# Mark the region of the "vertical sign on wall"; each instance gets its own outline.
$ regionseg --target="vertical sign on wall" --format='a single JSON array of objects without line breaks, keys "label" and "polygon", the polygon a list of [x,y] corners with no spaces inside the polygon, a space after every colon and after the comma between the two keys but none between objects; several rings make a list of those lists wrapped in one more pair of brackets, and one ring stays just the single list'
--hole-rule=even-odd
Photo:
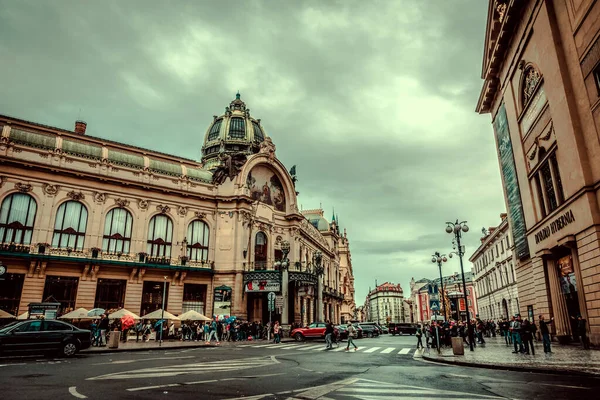
[{"label": "vertical sign on wall", "polygon": [[503,103],[499,110],[493,125],[495,130],[500,161],[504,184],[505,195],[508,203],[508,212],[510,219],[515,247],[518,258],[521,259],[528,257],[530,253],[526,236],[526,230],[523,210],[513,151],[507,119],[505,106]]}]

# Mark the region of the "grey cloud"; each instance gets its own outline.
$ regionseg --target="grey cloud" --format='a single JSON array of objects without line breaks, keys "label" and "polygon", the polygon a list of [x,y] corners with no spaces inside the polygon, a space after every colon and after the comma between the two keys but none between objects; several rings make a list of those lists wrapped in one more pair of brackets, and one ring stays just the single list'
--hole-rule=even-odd
[{"label": "grey cloud", "polygon": [[250,1],[237,3],[178,1],[176,7],[162,1],[50,2],[0,0],[0,75],[3,79],[0,95],[0,113],[69,129],[79,116],[87,121],[89,134],[198,159],[204,133],[214,114],[221,114],[239,88],[253,115],[260,118],[277,146],[277,155],[287,166],[298,164],[300,204],[312,209],[322,202],[328,218],[334,206],[350,236],[357,287],[357,302],[361,302],[373,280],[400,282],[406,288],[411,276],[436,276],[437,270],[430,265],[430,254],[436,250],[451,250],[450,237],[444,231],[445,221],[459,216],[470,221],[473,231],[464,236],[468,252],[477,248],[479,227],[497,224],[504,206],[490,120],[473,112],[481,84],[480,71],[487,2],[477,0],[435,1]]}]

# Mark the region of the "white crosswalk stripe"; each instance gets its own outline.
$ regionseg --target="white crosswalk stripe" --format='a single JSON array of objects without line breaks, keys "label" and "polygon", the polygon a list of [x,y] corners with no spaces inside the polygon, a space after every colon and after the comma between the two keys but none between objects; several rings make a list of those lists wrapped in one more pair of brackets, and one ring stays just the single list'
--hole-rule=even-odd
[{"label": "white crosswalk stripe", "polygon": [[[242,345],[237,347],[254,348],[264,350],[292,350],[308,352],[320,351],[339,352],[343,352],[346,348],[346,344],[342,342],[338,346],[328,351],[325,343],[316,344],[296,343],[276,344],[260,345],[262,344],[250,345]],[[415,351],[415,349],[410,347],[408,348],[384,347],[377,346],[373,347],[368,346],[364,347],[359,345],[357,352],[369,354],[391,354],[398,350],[397,355],[409,355]],[[353,347],[349,351],[354,352]]]},{"label": "white crosswalk stripe", "polygon": [[374,348],[370,348],[364,351],[364,353],[371,353],[376,351],[381,348],[379,347],[372,347]]},{"label": "white crosswalk stripe", "polygon": [[340,388],[337,388],[326,394],[328,398],[339,398],[335,395],[341,395],[345,398],[355,398],[363,400],[404,399],[437,399],[441,398],[450,399],[501,399],[502,397],[487,395],[481,395],[472,393],[444,390],[426,387],[422,387],[407,385],[394,384],[363,379],[356,381]]}]

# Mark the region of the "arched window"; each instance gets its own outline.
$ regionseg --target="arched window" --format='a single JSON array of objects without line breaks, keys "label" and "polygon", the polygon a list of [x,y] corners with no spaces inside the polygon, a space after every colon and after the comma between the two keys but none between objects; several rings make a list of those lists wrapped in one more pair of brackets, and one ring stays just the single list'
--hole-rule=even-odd
[{"label": "arched window", "polygon": [[219,136],[220,128],[222,123],[222,119],[218,119],[212,126],[209,133],[208,137],[208,141],[212,141],[217,139]]},{"label": "arched window", "polygon": [[230,121],[229,133],[229,137],[233,139],[243,139],[246,137],[245,120],[246,119],[240,118],[232,118]]},{"label": "arched window", "polygon": [[191,261],[208,261],[209,237],[210,232],[207,224],[200,220],[195,220],[188,225],[187,234],[188,246],[187,255]]},{"label": "arched window", "polygon": [[121,253],[128,254],[130,250],[130,246],[132,229],[132,223],[133,219],[131,213],[124,208],[114,208],[108,212],[105,221],[103,240],[102,251],[110,253]]},{"label": "arched window", "polygon": [[255,237],[255,247],[254,251],[255,257],[255,269],[263,270],[267,268],[267,256],[268,250],[267,248],[268,242],[266,234],[262,232],[258,232]]},{"label": "arched window", "polygon": [[162,257],[171,258],[171,253],[173,224],[170,218],[162,214],[158,214],[151,218],[149,225],[147,247],[147,252],[150,257]]},{"label": "arched window", "polygon": [[36,203],[32,196],[20,193],[15,193],[6,197],[2,203],[0,210],[0,241],[3,243],[12,243],[26,245],[31,244],[31,240],[35,218],[37,207]]},{"label": "arched window", "polygon": [[59,248],[71,248],[77,250],[83,249],[87,223],[88,212],[86,208],[82,203],[75,201],[67,201],[59,206],[56,216],[52,246]]}]

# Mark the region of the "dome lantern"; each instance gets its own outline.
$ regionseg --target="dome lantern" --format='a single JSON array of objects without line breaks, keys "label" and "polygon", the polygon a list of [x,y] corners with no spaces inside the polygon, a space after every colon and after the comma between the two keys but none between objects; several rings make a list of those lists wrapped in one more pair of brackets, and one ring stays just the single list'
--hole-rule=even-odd
[{"label": "dome lantern", "polygon": [[236,154],[251,155],[259,152],[261,144],[267,137],[261,125],[260,119],[251,118],[250,113],[238,90],[235,98],[225,110],[224,114],[220,116],[215,116],[213,121],[206,132],[202,149],[202,161],[207,169],[215,169],[219,164],[219,156],[223,154],[227,154],[231,155]]}]

